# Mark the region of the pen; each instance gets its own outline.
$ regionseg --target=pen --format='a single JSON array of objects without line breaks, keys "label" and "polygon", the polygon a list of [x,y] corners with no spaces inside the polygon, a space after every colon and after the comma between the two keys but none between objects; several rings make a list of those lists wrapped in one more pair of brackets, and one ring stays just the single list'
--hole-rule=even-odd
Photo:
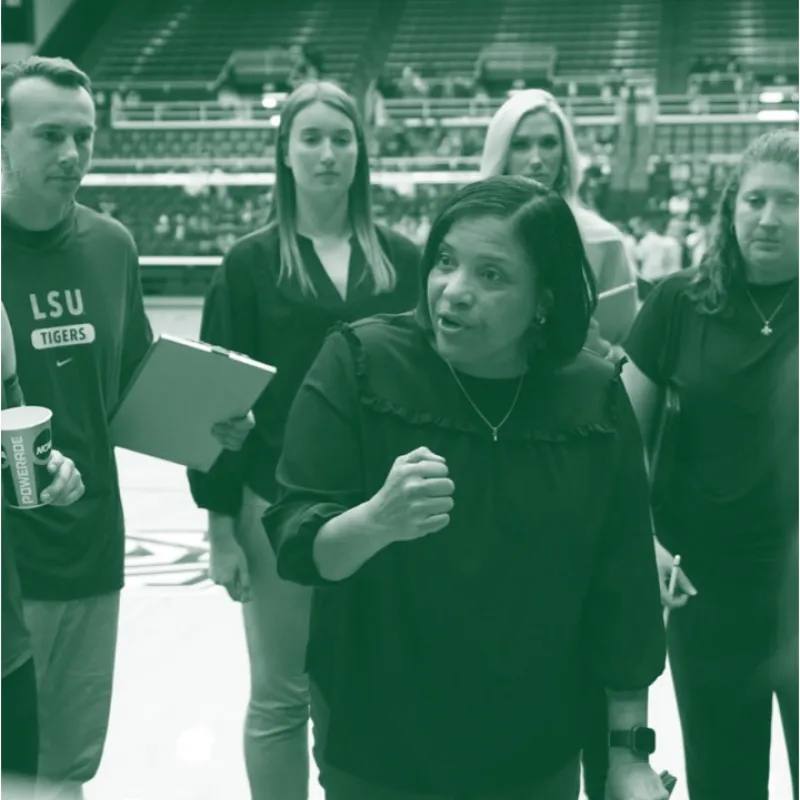
[{"label": "pen", "polygon": [[[676,555],[673,560],[668,588],[668,595],[671,600],[673,598],[677,582],[678,572],[680,567],[681,559],[681,555]],[[668,622],[670,611],[670,607],[666,606],[664,610],[664,625],[666,626]]]},{"label": "pen", "polygon": [[667,771],[663,771],[659,776],[661,780],[663,785],[667,791],[670,797],[677,783],[677,779],[673,776]]}]

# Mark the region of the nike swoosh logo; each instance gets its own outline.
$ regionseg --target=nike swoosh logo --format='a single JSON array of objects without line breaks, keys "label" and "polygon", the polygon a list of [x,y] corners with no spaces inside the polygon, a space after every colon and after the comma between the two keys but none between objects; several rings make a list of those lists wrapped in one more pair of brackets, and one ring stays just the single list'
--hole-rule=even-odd
[{"label": "nike swoosh logo", "polygon": [[57,367],[61,367],[69,363],[74,359],[70,358],[65,360],[56,362],[57,366]]}]

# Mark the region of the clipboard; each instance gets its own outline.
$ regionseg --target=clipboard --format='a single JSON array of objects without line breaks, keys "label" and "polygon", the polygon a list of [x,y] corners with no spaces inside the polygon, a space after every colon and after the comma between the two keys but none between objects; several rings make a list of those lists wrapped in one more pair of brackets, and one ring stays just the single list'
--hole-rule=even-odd
[{"label": "clipboard", "polygon": [[600,329],[601,335],[608,341],[615,343],[623,341],[628,334],[631,320],[631,310],[637,308],[638,298],[638,290],[635,281],[606,291],[599,294],[595,317]]},{"label": "clipboard", "polygon": [[113,445],[205,472],[213,466],[223,449],[211,432],[213,425],[224,420],[245,415],[253,406],[276,374],[276,368],[222,348],[162,333],[152,344],[111,416],[110,428]]}]

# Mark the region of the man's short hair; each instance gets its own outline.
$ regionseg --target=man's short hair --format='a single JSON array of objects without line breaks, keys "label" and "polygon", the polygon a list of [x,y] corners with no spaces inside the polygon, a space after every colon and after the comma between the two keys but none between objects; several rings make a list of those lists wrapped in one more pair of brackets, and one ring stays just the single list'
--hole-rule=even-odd
[{"label": "man's short hair", "polygon": [[64,58],[56,58],[33,56],[26,59],[8,64],[0,73],[0,79],[2,102],[1,122],[3,131],[11,128],[11,117],[8,98],[11,89],[19,80],[32,77],[41,77],[58,86],[69,88],[82,88],[91,94],[92,90],[90,78],[71,61]]}]

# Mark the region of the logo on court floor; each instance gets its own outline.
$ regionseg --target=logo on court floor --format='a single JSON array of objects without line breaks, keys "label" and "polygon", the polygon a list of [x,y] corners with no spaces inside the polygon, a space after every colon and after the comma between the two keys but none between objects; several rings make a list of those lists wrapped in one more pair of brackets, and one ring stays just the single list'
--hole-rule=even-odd
[{"label": "logo on court floor", "polygon": [[209,546],[202,531],[159,531],[150,533],[140,532],[129,534],[126,538],[125,573],[127,589],[163,589],[205,591],[215,587],[209,577]]}]

